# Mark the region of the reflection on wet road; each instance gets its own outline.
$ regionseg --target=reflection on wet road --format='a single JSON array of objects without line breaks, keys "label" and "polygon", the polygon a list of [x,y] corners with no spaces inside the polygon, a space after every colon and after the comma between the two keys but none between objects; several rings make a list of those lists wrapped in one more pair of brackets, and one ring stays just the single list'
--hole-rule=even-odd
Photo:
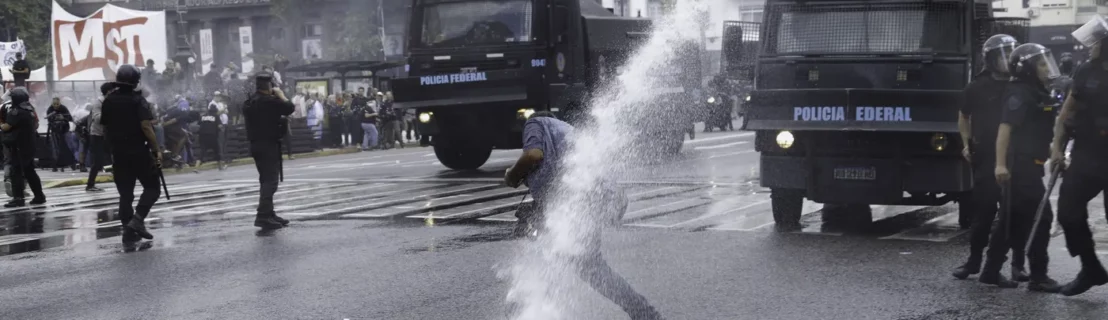
[{"label": "reflection on wet road", "polygon": [[[517,208],[532,203],[525,190],[499,186],[510,160],[493,162],[474,172],[445,171],[426,147],[285,161],[286,178],[275,199],[276,209],[295,222],[288,228],[264,233],[251,225],[257,200],[257,174],[254,167],[168,176],[172,201],[159,200],[147,224],[157,237],[131,253],[120,245],[115,189],[105,183],[105,193],[86,193],[81,186],[48,190],[48,205],[0,210],[0,319],[504,319],[505,286],[495,274],[522,242],[509,239]],[[963,262],[966,233],[957,229],[957,206],[927,207],[872,206],[867,212],[850,209],[825,210],[820,204],[804,203],[803,229],[793,234],[775,234],[768,190],[759,186],[757,157],[748,132],[701,134],[673,158],[644,163],[622,180],[632,199],[622,227],[605,232],[604,255],[615,268],[670,319],[1101,319],[1108,311],[1103,287],[1077,298],[1027,294],[1024,290],[999,291],[970,281],[951,281],[947,270]],[[566,315],[566,319],[620,319],[626,315],[587,288],[580,288],[584,314]],[[1069,280],[1077,273],[1076,260],[1067,258],[1061,236],[1051,246],[1051,273],[1058,280]],[[1108,224],[1103,217],[1103,197],[1090,202],[1091,218],[1101,249],[1108,248]],[[494,151],[492,159],[512,159],[519,150]]]},{"label": "reflection on wet road", "polygon": [[[297,220],[370,219],[410,218],[433,224],[488,222],[514,223],[514,213],[520,204],[529,205],[531,201],[524,190],[503,188],[493,179],[436,179],[421,183],[419,179],[362,181],[351,179],[340,181],[312,181],[304,179],[283,183],[275,200],[276,209],[288,218]],[[625,226],[701,231],[771,232],[773,223],[768,192],[753,180],[732,184],[657,182],[625,182],[632,201],[624,220]],[[0,209],[0,254],[20,253],[116,236],[119,232],[116,195],[112,189],[102,193],[85,193],[81,187],[55,189],[49,205],[24,208]],[[957,228],[957,211],[954,206],[918,207],[872,206],[869,220],[838,223],[823,216],[830,214],[814,203],[807,203],[803,220],[806,227],[800,232],[833,235],[852,235],[886,239],[945,242],[965,233]],[[250,181],[229,180],[218,183],[189,183],[171,186],[172,200],[160,200],[147,221],[153,230],[188,228],[221,223],[247,224],[254,214],[258,186]],[[1103,227],[1106,222],[1094,220],[1094,225]]]}]

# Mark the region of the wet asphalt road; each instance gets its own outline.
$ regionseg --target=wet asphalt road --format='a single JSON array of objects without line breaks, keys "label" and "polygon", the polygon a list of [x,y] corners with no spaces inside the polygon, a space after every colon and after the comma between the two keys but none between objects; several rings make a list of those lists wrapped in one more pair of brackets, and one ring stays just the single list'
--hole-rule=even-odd
[{"label": "wet asphalt road", "polygon": [[[278,194],[277,209],[296,222],[289,228],[264,235],[251,226],[257,187],[253,167],[168,177],[173,200],[156,205],[150,224],[156,237],[143,252],[121,253],[112,193],[87,194],[79,188],[49,189],[50,204],[44,207],[0,211],[0,319],[504,319],[508,310],[504,298],[510,284],[496,278],[497,266],[508,262],[523,241],[507,240],[512,213],[524,192],[496,186],[519,150],[496,151],[479,173],[457,173],[444,170],[425,147],[286,161],[286,180]],[[634,199],[622,227],[606,233],[604,249],[608,262],[670,319],[1102,319],[1108,316],[1108,289],[1098,288],[1075,298],[996,289],[951,279],[947,272],[962,261],[966,244],[964,232],[956,229],[957,211],[953,205],[935,208],[873,206],[873,223],[843,227],[822,224],[818,204],[806,203],[803,232],[774,234],[766,190],[759,187],[751,134],[739,132],[699,134],[696,140],[687,143],[681,157],[644,166],[634,178],[624,180]],[[622,312],[582,284],[574,285],[578,308],[564,311],[564,319],[623,319]],[[1059,235],[1051,246],[1053,276],[1060,281],[1070,280],[1077,271],[1076,261],[1068,258]],[[1101,248],[1108,248],[1102,198],[1090,203]]]}]

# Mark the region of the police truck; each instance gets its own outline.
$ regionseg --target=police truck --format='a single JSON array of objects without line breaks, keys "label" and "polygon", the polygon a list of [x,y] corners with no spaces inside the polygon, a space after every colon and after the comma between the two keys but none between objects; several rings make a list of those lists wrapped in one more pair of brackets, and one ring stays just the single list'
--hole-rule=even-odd
[{"label": "police truck", "polygon": [[742,128],[755,132],[755,148],[760,154],[760,184],[771,189],[772,214],[779,230],[796,230],[800,225],[802,203],[805,198],[818,203],[841,205],[897,205],[938,206],[955,200],[964,206],[973,186],[970,164],[962,158],[957,123],[962,90],[980,69],[979,46],[989,35],[1004,31],[992,17],[989,0],[767,0],[765,9],[755,82]]},{"label": "police truck", "polygon": [[[407,77],[391,80],[395,100],[394,107],[416,109],[419,131],[431,136],[435,155],[445,167],[462,170],[475,169],[485,164],[493,149],[519,149],[522,145],[522,124],[536,111],[550,111],[575,124],[587,123],[587,102],[593,92],[615,73],[637,46],[647,39],[651,25],[648,19],[618,17],[592,0],[413,0],[407,46]],[[684,138],[681,123],[688,121],[682,106],[676,104],[667,115],[649,114],[651,119],[628,119],[643,124],[644,135],[668,152],[679,151]],[[701,83],[697,81],[679,81],[675,89],[665,91],[675,104],[688,100],[684,96]],[[690,70],[699,70],[699,59],[674,69],[688,75]],[[645,117],[644,113],[627,117]]]}]

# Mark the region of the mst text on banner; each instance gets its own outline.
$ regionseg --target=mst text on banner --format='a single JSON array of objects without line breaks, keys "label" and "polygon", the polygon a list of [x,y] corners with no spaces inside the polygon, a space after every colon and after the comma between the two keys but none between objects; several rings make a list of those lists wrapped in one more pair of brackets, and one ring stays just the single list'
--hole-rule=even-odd
[{"label": "mst text on banner", "polygon": [[122,65],[130,64],[142,67],[148,59],[154,60],[159,72],[164,68],[164,63],[168,58],[164,11],[139,11],[117,7],[109,4],[87,17],[77,17],[66,11],[55,0],[53,4],[51,29],[54,64],[54,79],[65,81],[98,81],[114,79],[116,70]]}]

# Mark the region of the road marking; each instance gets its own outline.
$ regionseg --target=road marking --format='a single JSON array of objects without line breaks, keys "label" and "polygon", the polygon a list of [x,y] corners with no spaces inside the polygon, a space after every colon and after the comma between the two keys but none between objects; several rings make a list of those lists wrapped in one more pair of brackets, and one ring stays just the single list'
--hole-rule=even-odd
[{"label": "road marking", "polygon": [[752,136],[755,134],[752,132],[746,132],[742,133],[722,136],[718,136],[709,138],[705,138],[693,140],[685,140],[683,144],[696,144],[706,142],[739,138]]},{"label": "road marking", "polygon": [[695,147],[694,150],[708,150],[724,148],[740,145],[745,144],[750,142],[748,141],[737,141],[739,142],[735,142],[723,144],[718,145],[708,146]]}]

